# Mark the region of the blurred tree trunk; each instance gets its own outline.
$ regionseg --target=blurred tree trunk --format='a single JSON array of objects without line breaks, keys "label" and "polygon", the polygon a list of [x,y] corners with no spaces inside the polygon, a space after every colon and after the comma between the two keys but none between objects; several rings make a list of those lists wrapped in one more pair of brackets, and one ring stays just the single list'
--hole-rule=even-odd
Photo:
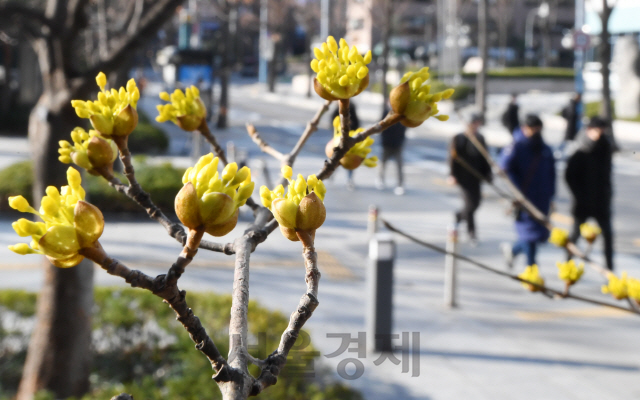
[{"label": "blurred tree trunk", "polygon": [[220,76],[220,88],[219,109],[216,127],[219,129],[226,129],[228,124],[227,117],[229,98],[228,94],[230,74],[230,41],[231,37],[230,30],[230,19],[231,7],[228,1],[224,1],[221,6],[223,14],[222,35],[222,48]]},{"label": "blurred tree trunk", "polygon": [[[93,264],[87,261],[74,268],[64,269],[54,267],[44,257],[45,271],[45,281],[38,299],[37,323],[30,340],[28,352],[18,393],[17,400],[30,400],[37,391],[45,389],[52,391],[58,398],[83,395],[89,388],[91,326],[91,310],[93,303]],[[62,67],[61,41],[40,39],[34,43],[41,70],[44,91],[30,115],[28,130],[34,164],[34,175],[33,197],[36,204],[45,193],[47,185],[61,186],[67,184],[65,172],[68,166],[58,161],[58,141],[66,138],[79,121],[70,103],[72,98],[77,98],[82,94],[71,88]]]},{"label": "blurred tree trunk", "polygon": [[384,25],[382,33],[382,42],[383,46],[382,53],[383,62],[382,67],[381,87],[383,98],[382,110],[381,113],[384,113],[387,104],[389,99],[389,91],[386,78],[389,67],[390,40],[393,30],[392,23],[393,25],[394,11],[394,0],[386,0],[384,3]]},{"label": "blurred tree trunk", "polygon": [[609,6],[607,0],[602,0],[603,6],[602,12],[600,14],[602,26],[600,37],[600,59],[602,66],[602,96],[601,113],[602,117],[612,122],[613,112],[611,102],[610,79],[610,70],[609,66],[611,59],[611,53],[610,34],[608,30],[608,25],[613,6]]},{"label": "blurred tree trunk", "polygon": [[476,105],[481,116],[484,120],[486,109],[486,87],[488,48],[487,21],[488,17],[487,0],[478,0],[478,45],[479,55],[482,61],[482,66],[476,77]]},{"label": "blurred tree trunk", "polygon": [[[73,128],[86,122],[79,119],[70,103],[72,99],[85,99],[96,90],[95,77],[99,71],[109,73],[118,69],[149,36],[153,35],[173,13],[182,0],[160,0],[150,3],[140,19],[129,25],[130,32],[120,32],[97,63],[90,63],[91,55],[81,52],[98,46],[81,46],[78,42],[88,25],[87,11],[91,0],[46,0],[43,11],[24,2],[0,3],[0,23],[19,26],[30,39],[37,57],[43,84],[43,92],[30,115],[28,131],[34,166],[34,190],[35,208],[49,185],[61,186],[67,184],[65,171],[69,167],[58,161],[58,140],[67,139]],[[45,260],[45,279],[38,301],[35,328],[30,339],[25,365],[17,396],[17,400],[31,400],[39,390],[51,390],[56,398],[79,397],[88,391],[91,354],[91,310],[93,303],[93,264],[88,261],[69,269],[55,268]],[[127,17],[121,12],[115,12],[117,18]]]}]

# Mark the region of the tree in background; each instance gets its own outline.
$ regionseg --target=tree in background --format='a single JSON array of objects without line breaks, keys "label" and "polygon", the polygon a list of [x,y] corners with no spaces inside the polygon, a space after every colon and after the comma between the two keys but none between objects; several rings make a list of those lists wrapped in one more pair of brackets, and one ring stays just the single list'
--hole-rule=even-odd
[{"label": "tree in background", "polygon": [[600,56],[602,79],[602,93],[601,116],[610,121],[612,120],[613,115],[613,111],[611,103],[610,76],[610,69],[609,65],[611,61],[611,54],[612,50],[610,41],[611,37],[608,26],[610,17],[617,1],[607,0],[596,0],[602,2],[602,8],[599,14],[602,27],[600,35]]},{"label": "tree in background", "polygon": [[[58,142],[66,137],[79,122],[70,101],[75,98],[86,98],[95,87],[95,77],[98,71],[114,72],[171,17],[183,0],[140,0],[128,2],[101,0],[92,4],[89,0],[48,0],[44,2],[0,1],[0,28],[6,29],[20,28],[28,38],[37,56],[44,91],[30,115],[28,133],[34,161],[34,199],[41,199],[48,185],[60,186],[65,180],[65,166],[58,162]],[[71,269],[55,268],[47,260],[44,286],[39,298],[36,328],[30,342],[28,354],[17,399],[31,399],[37,390],[48,389],[59,398],[82,395],[88,388],[90,330],[93,267],[90,262]],[[120,22],[116,25],[106,24],[110,14]],[[97,34],[98,46],[93,46],[92,36]],[[108,31],[111,26],[115,27],[115,31]]]}]

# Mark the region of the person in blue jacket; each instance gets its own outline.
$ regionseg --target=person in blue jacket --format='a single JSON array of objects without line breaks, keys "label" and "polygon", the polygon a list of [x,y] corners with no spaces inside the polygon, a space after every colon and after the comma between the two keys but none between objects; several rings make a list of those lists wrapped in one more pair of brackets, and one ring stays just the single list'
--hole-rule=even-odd
[{"label": "person in blue jacket", "polygon": [[[510,179],[529,201],[545,214],[549,214],[556,187],[555,162],[551,148],[544,142],[541,133],[543,125],[539,117],[531,114],[527,116],[521,130],[523,135],[515,139],[513,143],[504,149],[500,163],[501,168],[506,172]],[[507,243],[502,243],[502,250],[509,267],[512,267],[514,257],[522,253],[526,254],[528,265],[536,264],[537,245],[547,240],[550,234],[547,228],[536,221],[523,209],[519,207],[516,212],[515,226],[518,238],[517,242],[511,246]]]}]

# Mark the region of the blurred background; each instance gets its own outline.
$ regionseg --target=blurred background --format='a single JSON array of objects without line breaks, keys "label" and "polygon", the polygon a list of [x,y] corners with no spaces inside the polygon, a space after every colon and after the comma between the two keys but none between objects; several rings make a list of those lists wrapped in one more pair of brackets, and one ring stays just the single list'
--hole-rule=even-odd
[{"label": "blurred background", "polygon": [[[245,123],[252,123],[271,146],[286,154],[323,102],[312,90],[312,51],[331,35],[373,55],[368,89],[353,99],[362,128],[380,121],[390,91],[405,73],[429,66],[433,90],[455,87],[454,96],[439,105],[450,121],[431,120],[407,131],[403,154],[404,184],[396,184],[395,165],[388,166],[385,186],[378,169],[359,168],[352,176],[340,170],[327,183],[327,221],[315,238],[321,273],[320,306],[307,324],[311,344],[305,346],[304,372],[293,368],[261,398],[288,399],[640,399],[640,352],[637,342],[640,325],[637,316],[579,302],[555,301],[526,292],[518,284],[459,263],[456,307],[446,307],[443,257],[400,237],[384,236],[380,240],[393,243],[390,317],[397,359],[380,357],[368,327],[377,293],[368,286],[376,259],[370,259],[370,240],[380,228],[375,216],[383,217],[408,232],[443,246],[461,201],[456,187],[449,184],[449,144],[453,136],[465,130],[470,114],[482,114],[486,123],[479,129],[495,158],[514,139],[503,117],[513,101],[521,120],[530,112],[539,115],[544,124],[542,135],[554,152],[558,182],[551,221],[567,228],[572,225],[571,196],[565,183],[567,110],[571,106],[581,133],[588,118],[598,115],[612,122],[608,134],[617,149],[613,163],[613,218],[616,272],[640,275],[639,177],[640,173],[640,0],[0,0],[0,271],[0,399],[108,398],[125,390],[137,398],[220,398],[209,368],[163,304],[89,265],[58,271],[35,256],[20,257],[5,248],[18,240],[10,225],[19,216],[7,205],[7,197],[22,194],[31,201],[40,197],[47,185],[64,185],[66,166],[57,161],[58,140],[67,140],[74,126],[84,126],[70,105],[71,99],[92,99],[96,93],[95,76],[102,70],[116,89],[134,77],[141,91],[139,124],[129,140],[139,182],[165,212],[171,214],[183,171],[211,148],[198,134],[185,133],[171,123],[155,123],[160,92],[195,85],[200,89],[212,132],[234,161],[250,166],[256,185],[272,185],[279,178],[279,162],[261,153],[246,133]],[[298,248],[276,232],[252,255],[252,347],[264,357],[270,353],[304,290],[304,271]],[[112,190],[102,179],[84,174],[83,179],[90,201],[104,211],[107,222],[101,242],[110,255],[150,274],[164,274],[180,251],[179,245],[126,198]],[[201,251],[181,280],[181,287],[194,293],[193,309],[224,350],[234,260],[220,254]],[[493,266],[506,266],[499,245],[515,238],[508,204],[486,186],[477,216],[478,238],[461,235],[458,251]],[[331,107],[296,162],[295,173],[315,174],[325,160],[325,146],[332,136]],[[565,258],[562,250],[542,245],[538,263],[549,284],[563,287],[554,264]],[[603,278],[587,272],[576,293],[599,297]],[[247,210],[234,230],[222,241],[233,241],[252,220]],[[597,261],[604,260],[599,239],[592,254]],[[376,136],[372,154],[383,155],[381,140]],[[352,338],[347,350],[341,346],[342,337]]]}]

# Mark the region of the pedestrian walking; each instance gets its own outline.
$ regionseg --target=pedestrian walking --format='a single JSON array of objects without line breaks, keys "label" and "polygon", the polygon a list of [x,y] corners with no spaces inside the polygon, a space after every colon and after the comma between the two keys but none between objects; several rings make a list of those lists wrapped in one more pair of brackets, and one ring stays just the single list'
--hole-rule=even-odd
[{"label": "pedestrian walking", "polygon": [[581,103],[581,93],[575,93],[566,107],[561,112],[562,117],[567,121],[564,139],[560,146],[558,157],[559,158],[564,154],[564,150],[568,142],[575,140],[577,134],[580,129],[581,113],[582,104]]},{"label": "pedestrian walking", "polygon": [[[501,167],[513,183],[533,205],[546,215],[550,212],[552,199],[555,193],[556,182],[555,167],[555,162],[551,148],[544,142],[541,133],[543,125],[538,115],[528,115],[521,129],[523,136],[504,149],[500,162]],[[513,266],[514,257],[522,253],[526,254],[528,266],[536,264],[537,245],[548,240],[549,234],[548,229],[533,218],[527,211],[520,207],[516,207],[515,214],[515,227],[518,238],[516,244],[503,243],[501,247],[509,268]]]},{"label": "pedestrian walking", "polygon": [[519,117],[519,106],[517,101],[518,93],[512,93],[510,102],[507,108],[503,114],[501,119],[503,126],[505,126],[511,135],[514,135],[514,130],[520,126]]},{"label": "pedestrian walking", "polygon": [[578,137],[578,146],[576,150],[568,159],[565,177],[573,198],[572,209],[574,224],[570,238],[574,243],[580,238],[580,226],[590,217],[595,219],[601,230],[604,241],[604,249],[607,269],[613,270],[613,234],[611,222],[611,210],[613,190],[612,186],[612,156],[614,147],[606,133],[610,126],[608,121],[598,117],[592,117],[583,135]]},{"label": "pedestrian walking", "polygon": [[[400,196],[405,194],[403,183],[403,159],[402,154],[406,131],[406,127],[399,123],[397,123],[381,132],[381,140],[382,150],[381,163],[379,169],[379,176],[376,185],[380,191],[385,189],[385,174],[387,162],[391,159],[395,160],[397,172],[397,184],[393,192]],[[386,117],[390,109],[390,105],[386,105],[384,109],[382,118]]]},{"label": "pedestrian walking", "polygon": [[[360,128],[360,121],[357,115],[356,107],[353,101],[349,101],[349,130],[352,131]],[[355,190],[355,184],[353,176],[354,174],[354,170],[347,170],[347,190]],[[333,123],[334,119],[339,116],[339,109],[340,108],[336,107],[331,116],[331,122]]]},{"label": "pedestrian walking", "polygon": [[477,244],[477,239],[474,215],[481,202],[481,180],[491,181],[492,177],[491,167],[488,162],[469,138],[474,136],[480,144],[486,148],[485,140],[479,129],[483,122],[481,115],[473,114],[470,119],[465,132],[457,134],[453,139],[450,145],[449,158],[450,174],[449,183],[456,184],[460,187],[463,201],[463,207],[455,213],[455,221],[457,226],[462,220],[466,221],[469,238],[472,244]]}]

